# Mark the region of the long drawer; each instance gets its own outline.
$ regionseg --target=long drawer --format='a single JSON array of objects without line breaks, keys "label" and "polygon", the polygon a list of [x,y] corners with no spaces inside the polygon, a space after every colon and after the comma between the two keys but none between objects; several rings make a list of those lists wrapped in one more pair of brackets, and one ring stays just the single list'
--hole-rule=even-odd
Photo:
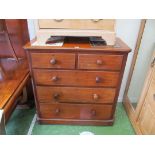
[{"label": "long drawer", "polygon": [[113,55],[101,54],[103,55],[99,54],[79,54],[78,57],[78,68],[81,69],[95,69],[104,70],[102,69],[107,70],[114,70],[119,71],[121,68],[122,63],[123,59],[123,56],[121,55]]},{"label": "long drawer", "polygon": [[69,69],[74,69],[75,67],[75,54],[67,53],[31,53],[32,64],[32,68],[53,68],[60,69],[58,68]]},{"label": "long drawer", "polygon": [[40,112],[39,117],[45,119],[62,119],[60,118],[67,119],[82,119],[86,120],[93,119],[103,120],[110,119],[112,115],[112,105],[106,105],[102,106],[100,105],[84,104],[40,104]]},{"label": "long drawer", "polygon": [[43,29],[83,29],[81,30],[86,29],[90,29],[88,30],[92,29],[99,30],[99,29],[101,30],[114,31],[115,27],[115,20],[111,19],[94,19],[96,20],[90,19],[54,19],[56,20],[52,19],[39,19],[38,22],[40,28]]},{"label": "long drawer", "polygon": [[119,77],[119,72],[100,71],[79,71],[57,70],[47,70],[35,69],[34,72],[34,76],[35,80],[38,85],[50,85],[69,86],[100,86],[111,87],[115,87],[118,85]]},{"label": "long drawer", "polygon": [[68,87],[52,87],[38,86],[36,87],[38,99],[40,103],[53,102],[53,103],[57,102],[62,103],[99,103],[113,103],[114,101],[116,90],[115,88],[86,88]]}]

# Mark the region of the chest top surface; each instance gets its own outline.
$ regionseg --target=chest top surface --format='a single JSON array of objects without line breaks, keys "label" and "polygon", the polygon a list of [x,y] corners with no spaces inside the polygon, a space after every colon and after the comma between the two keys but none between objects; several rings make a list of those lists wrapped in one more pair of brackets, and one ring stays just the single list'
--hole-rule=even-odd
[{"label": "chest top surface", "polygon": [[35,39],[32,41],[28,43],[24,46],[24,49],[29,50],[51,50],[49,49],[58,50],[76,50],[74,51],[78,50],[83,51],[83,50],[85,51],[89,50],[90,51],[107,52],[118,52],[129,53],[131,50],[120,38],[116,38],[116,42],[114,46],[99,46],[95,47],[91,45],[88,38],[76,38],[68,37],[70,38],[66,38],[64,42],[63,46],[60,47],[56,46],[35,46],[31,45],[37,40]]}]

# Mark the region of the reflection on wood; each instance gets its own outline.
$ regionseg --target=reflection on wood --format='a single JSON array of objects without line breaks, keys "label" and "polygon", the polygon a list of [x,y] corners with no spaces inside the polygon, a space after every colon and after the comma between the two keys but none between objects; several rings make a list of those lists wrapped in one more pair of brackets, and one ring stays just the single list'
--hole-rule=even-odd
[{"label": "reflection on wood", "polygon": [[10,110],[11,110],[17,105],[12,101],[16,99],[17,95],[18,93],[18,95],[22,92],[22,88],[26,83],[28,79],[29,75],[29,71],[27,66],[27,62],[25,60],[21,60],[18,62],[13,59],[7,58],[9,59],[3,58],[1,58],[0,61],[1,71],[0,86],[0,90],[4,90],[0,92],[0,109],[4,109],[5,117],[6,121],[7,120],[10,114]]}]

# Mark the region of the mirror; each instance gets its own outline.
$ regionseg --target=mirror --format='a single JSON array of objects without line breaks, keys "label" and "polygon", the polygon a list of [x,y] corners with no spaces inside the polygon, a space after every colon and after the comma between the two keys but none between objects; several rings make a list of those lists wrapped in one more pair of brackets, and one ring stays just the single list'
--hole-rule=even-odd
[{"label": "mirror", "polygon": [[129,88],[128,93],[128,97],[134,108],[136,108],[140,97],[141,93],[147,74],[150,63],[154,48],[155,42],[155,20],[147,20],[145,26],[145,27],[142,38],[140,46],[137,57],[133,72]]}]

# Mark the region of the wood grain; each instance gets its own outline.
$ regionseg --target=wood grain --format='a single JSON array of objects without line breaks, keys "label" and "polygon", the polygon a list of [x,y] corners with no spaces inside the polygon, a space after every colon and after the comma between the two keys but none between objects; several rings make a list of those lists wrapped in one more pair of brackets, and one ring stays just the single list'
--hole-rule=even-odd
[{"label": "wood grain", "polygon": [[[30,43],[25,46],[28,55],[30,68],[35,96],[36,105],[37,109],[38,121],[39,123],[56,124],[66,124],[89,125],[112,125],[114,121],[116,105],[119,93],[121,82],[123,75],[128,52],[130,52],[130,48],[119,39],[117,39],[117,43],[115,46],[93,47],[89,44],[89,40],[86,38],[66,38],[64,45],[61,47],[35,46],[31,46]],[[37,54],[41,61],[44,59],[43,54],[48,54],[46,59],[49,64],[49,57],[54,53],[61,55],[60,58],[64,54],[73,54],[76,56],[71,60],[67,58],[62,60],[62,65],[58,68],[47,68],[44,66],[38,64],[37,68],[33,67],[34,59],[32,59],[32,54]],[[71,62],[69,61],[75,61],[75,65],[74,68],[64,68],[65,63]],[[100,67],[95,66],[95,62],[98,58],[102,59],[104,66]],[[81,68],[78,67],[82,64]],[[80,59],[77,57],[80,56]]]},{"label": "wood grain", "polygon": [[[145,100],[143,100],[143,105],[141,106],[141,110],[139,112],[139,116],[137,120],[138,123],[143,134],[155,134],[155,90],[154,92],[155,86],[155,69],[154,67],[150,70],[152,70],[152,74],[150,76],[148,73],[150,83],[149,86],[149,88],[145,87],[142,89],[146,91],[145,92],[144,96],[141,97]],[[145,82],[148,84],[148,81]]]},{"label": "wood grain", "polygon": [[[91,86],[97,87],[101,86],[108,87],[116,87],[118,83],[119,77],[119,72],[98,71],[80,71],[72,70],[74,71],[62,70],[47,70],[35,69],[34,72],[34,76],[35,80],[38,85],[50,85],[67,86],[65,85],[72,86],[88,86],[93,87]],[[57,77],[58,80],[54,81],[52,79],[53,77]],[[100,82],[96,82],[98,77],[99,81]]]},{"label": "wood grain", "polygon": [[79,54],[78,57],[78,68],[81,69],[95,69],[104,70],[102,69],[107,70],[114,70],[119,71],[121,68],[123,57],[122,55],[111,55],[101,54],[103,55],[95,54]]},{"label": "wood grain", "polygon": [[23,48],[24,44],[29,41],[29,36],[28,31],[27,20],[25,19],[20,20],[18,19],[3,19],[0,22],[2,21],[2,27],[0,31],[0,109],[4,109],[5,121],[6,123],[7,121],[11,115],[17,104],[16,100],[21,94],[23,89],[27,84],[29,77],[29,73],[28,64],[26,58],[25,52]]},{"label": "wood grain", "polygon": [[[31,55],[32,63],[32,67],[35,68],[61,68],[74,69],[75,67],[75,54],[59,53],[32,53]],[[49,61],[54,60],[55,60],[55,64],[53,64]]]},{"label": "wood grain", "polygon": [[102,106],[98,105],[90,105],[84,104],[86,105],[74,104],[40,104],[40,108],[41,112],[40,117],[45,119],[48,118],[52,119],[56,118],[71,119],[84,119],[82,120],[97,119],[103,120],[106,119],[110,119],[111,117],[112,106],[110,105],[106,105]]},{"label": "wood grain", "polygon": [[24,49],[30,49],[32,53],[33,52],[37,52],[40,53],[45,52],[46,49],[48,52],[53,51],[58,52],[62,51],[67,52],[72,52],[74,53],[80,51],[80,53],[84,53],[88,52],[90,55],[91,53],[89,52],[97,53],[97,52],[100,53],[106,54],[104,53],[112,54],[110,53],[117,54],[123,54],[128,53],[132,50],[119,38],[116,38],[116,42],[115,45],[111,46],[103,46],[95,47],[91,46],[89,42],[89,38],[82,37],[84,38],[78,37],[66,37],[65,41],[62,47],[54,46],[33,46],[33,43],[37,40],[35,39],[32,41],[27,43],[24,47]]},{"label": "wood grain", "polygon": [[42,29],[61,29],[59,28],[66,29],[100,29],[110,31],[114,31],[115,25],[115,20],[111,19],[103,19],[96,22],[92,21],[94,20],[88,19],[66,19],[59,21],[58,21],[51,19],[40,19],[38,20],[39,26],[39,28]]},{"label": "wood grain", "polygon": [[112,126],[114,122],[114,119],[101,120],[100,118],[100,120],[98,119],[99,120],[95,119],[96,120],[91,119],[87,120],[77,119],[43,119],[38,117],[37,120],[38,123],[41,124],[51,124],[51,125],[55,124],[58,125],[56,124],[69,125],[79,125],[79,124],[84,126],[88,125],[101,126]]},{"label": "wood grain", "polygon": [[[92,103],[94,104],[99,103],[103,104],[112,103],[114,102],[115,92],[116,90],[113,88],[86,88],[68,87],[49,87],[37,86],[37,93],[38,99],[40,103],[44,102],[49,102],[68,103]],[[56,99],[55,95],[58,95]]]}]

